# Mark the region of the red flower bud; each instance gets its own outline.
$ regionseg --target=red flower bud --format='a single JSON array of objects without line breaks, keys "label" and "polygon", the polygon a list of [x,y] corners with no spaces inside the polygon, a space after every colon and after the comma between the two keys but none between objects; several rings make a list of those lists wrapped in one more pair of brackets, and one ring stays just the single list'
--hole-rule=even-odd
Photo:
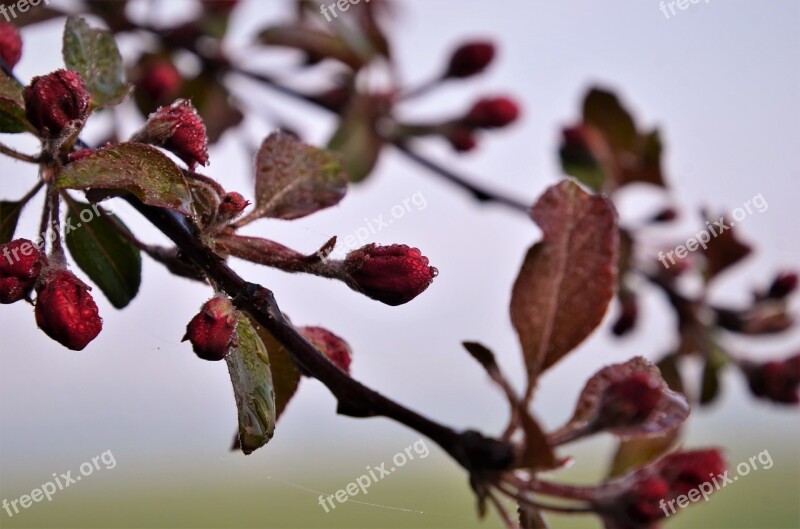
[{"label": "red flower bud", "polygon": [[788,272],[779,274],[773,281],[768,291],[767,297],[774,299],[783,299],[787,297],[797,289],[798,283],[798,277],[797,273],[792,273]]},{"label": "red flower bud", "polygon": [[83,80],[77,72],[64,70],[58,70],[44,76],[34,77],[30,84],[23,91],[27,119],[40,133],[44,138],[56,138],[71,127],[79,125],[86,119],[89,109],[89,96]]},{"label": "red flower bud", "polygon": [[497,97],[495,98],[483,98],[476,102],[470,110],[464,119],[465,123],[469,126],[477,128],[501,128],[509,125],[518,119],[520,112],[518,105],[514,100],[506,97]]},{"label": "red flower bud", "polygon": [[658,368],[643,358],[636,357],[626,362],[608,366],[600,370],[588,380],[579,397],[573,416],[565,425],[550,433],[548,438],[552,445],[560,445],[595,433],[607,431],[625,439],[661,435],[678,427],[689,415],[689,405],[684,396],[669,389]]},{"label": "red flower bud", "polygon": [[659,410],[659,404],[664,396],[663,381],[650,373],[642,371],[633,373],[626,378],[612,382],[600,397],[600,403],[596,423],[598,427],[612,427],[631,426],[643,423],[650,415]]},{"label": "red flower bud", "polygon": [[224,196],[218,208],[218,213],[225,217],[234,218],[243,212],[250,203],[240,194],[236,192],[230,192]]},{"label": "red flower bud", "polygon": [[355,288],[372,298],[392,306],[407,303],[426,290],[438,273],[437,268],[429,266],[429,260],[417,249],[402,245],[379,246],[375,244],[369,244],[348,254],[345,259],[345,266],[355,284]]},{"label": "red flower bud", "polygon": [[6,244],[0,245],[0,294],[0,303],[9,304],[27,298],[32,290],[46,259],[43,253],[30,241],[26,239],[17,239]]},{"label": "red flower bud", "polygon": [[477,140],[471,128],[458,126],[448,131],[446,138],[456,152],[465,152],[472,151],[477,145]]},{"label": "red flower bud", "polygon": [[334,364],[345,373],[350,374],[350,368],[352,352],[346,341],[326,329],[319,327],[302,327],[297,330],[318,349]]},{"label": "red flower bud", "polygon": [[22,41],[18,30],[13,24],[3,21],[0,24],[0,58],[11,71],[19,61],[21,57],[22,49]]},{"label": "red flower bud", "polygon": [[43,280],[36,286],[37,294],[35,313],[37,324],[48,336],[72,350],[82,350],[102,331],[102,320],[99,315],[97,306],[89,292],[91,288],[69,271],[61,269],[55,269],[51,271],[45,271]]},{"label": "red flower bud", "polygon": [[643,480],[621,500],[620,504],[625,506],[626,511],[623,516],[629,519],[636,523],[635,527],[645,526],[666,516],[660,507],[660,503],[669,496],[669,486],[665,480],[657,477],[651,477]]},{"label": "red flower bud", "polygon": [[91,148],[82,149],[77,151],[70,152],[68,155],[68,162],[70,163],[81,159],[89,156],[97,152],[97,149]]},{"label": "red flower bud", "polygon": [[207,165],[208,161],[207,147],[208,139],[204,122],[189,100],[179,99],[169,106],[161,107],[150,115],[143,129],[134,136],[133,140],[163,147],[175,154],[193,169],[195,164]]},{"label": "red flower bud", "polygon": [[451,58],[445,74],[445,78],[466,78],[477,74],[483,71],[493,61],[495,54],[495,46],[490,42],[477,41],[464,44],[456,49]]},{"label": "red flower bud", "polygon": [[210,361],[218,361],[224,359],[229,353],[232,347],[236,346],[238,341],[235,334],[237,323],[237,316],[233,305],[227,297],[221,295],[213,297],[205,303],[198,314],[189,322],[183,341],[190,340],[195,353],[202,359]]},{"label": "red flower bud", "polygon": [[796,404],[800,401],[800,353],[783,361],[773,361],[758,365],[754,364],[746,365],[744,368],[750,388],[754,395],[777,403]]},{"label": "red flower bud", "polygon": [[[603,519],[607,528],[630,529],[653,527],[653,523],[675,512],[675,498],[692,490],[697,490],[705,495],[717,489],[712,480],[725,472],[727,465],[720,451],[716,449],[707,449],[688,452],[679,452],[671,454],[621,477],[604,483],[595,488],[579,489],[585,497],[593,497],[592,504],[593,508]],[[709,484],[701,491],[699,486]]]},{"label": "red flower bud", "polygon": [[727,465],[721,452],[717,449],[699,450],[673,453],[664,457],[657,462],[657,469],[659,476],[668,483],[672,497],[685,494],[705,483],[711,482],[712,478],[725,472]]},{"label": "red flower bud", "polygon": [[176,97],[180,90],[183,83],[181,75],[172,63],[167,60],[160,60],[147,65],[144,69],[135,87],[149,97],[155,104],[162,105],[171,101]]}]

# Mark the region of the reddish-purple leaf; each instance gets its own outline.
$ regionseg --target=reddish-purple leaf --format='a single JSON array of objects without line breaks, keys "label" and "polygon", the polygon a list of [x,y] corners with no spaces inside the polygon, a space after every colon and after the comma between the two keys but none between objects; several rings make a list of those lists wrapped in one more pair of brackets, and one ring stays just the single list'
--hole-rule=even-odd
[{"label": "reddish-purple leaf", "polygon": [[547,190],[533,207],[532,217],[543,231],[543,239],[529,250],[513,288],[511,304],[511,318],[519,337],[527,367],[529,384],[528,397],[540,372],[556,363],[585,339],[599,325],[615,292],[617,273],[618,235],[615,210],[610,201],[603,197],[589,194],[572,181],[564,181]]},{"label": "reddish-purple leaf", "polygon": [[551,444],[561,444],[599,432],[609,432],[623,438],[650,437],[661,435],[680,426],[689,415],[689,405],[684,396],[669,389],[657,367],[640,356],[624,363],[607,366],[591,377],[580,394],[573,417],[562,427],[550,435]]},{"label": "reddish-purple leaf", "polygon": [[713,233],[718,233],[707,244],[703,251],[707,261],[705,274],[708,282],[729,267],[734,265],[751,253],[751,247],[739,240],[733,227],[734,222],[721,216],[719,220],[710,220],[708,223]]},{"label": "reddish-purple leaf", "polygon": [[291,135],[283,132],[278,132],[270,135],[262,144],[256,158],[256,209],[245,218],[250,219],[262,217],[277,218],[289,220],[303,217],[336,204],[346,195],[347,179],[341,158],[338,154],[304,144]]},{"label": "reddish-purple leaf", "polygon": [[521,409],[519,415],[520,421],[524,435],[524,443],[519,463],[519,468],[541,469],[545,470],[557,468],[560,464],[558,461],[546,435],[536,420],[528,413],[527,409]]}]

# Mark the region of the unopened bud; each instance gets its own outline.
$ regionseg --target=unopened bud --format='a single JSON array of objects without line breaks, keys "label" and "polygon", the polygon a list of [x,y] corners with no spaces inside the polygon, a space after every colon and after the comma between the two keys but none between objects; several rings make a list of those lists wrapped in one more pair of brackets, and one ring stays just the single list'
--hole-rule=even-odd
[{"label": "unopened bud", "polygon": [[297,330],[330,360],[334,364],[345,373],[350,374],[350,368],[352,353],[350,348],[346,341],[326,329],[319,327],[302,327]]},{"label": "unopened bud", "polygon": [[800,404],[800,354],[782,361],[773,361],[761,364],[751,364],[744,367],[750,388],[754,395],[782,404]]},{"label": "unopened bud", "polygon": [[22,41],[18,30],[13,24],[4,21],[0,21],[0,58],[11,71],[19,61],[22,53]]},{"label": "unopened bud", "polygon": [[69,271],[61,269],[55,269],[51,271],[45,271],[43,279],[37,286],[37,296],[35,310],[37,324],[48,336],[72,350],[82,350],[102,331],[102,322],[97,306],[90,293],[91,288]]},{"label": "unopened bud", "polygon": [[7,304],[13,303],[27,298],[31,292],[45,262],[45,255],[28,239],[17,239],[6,244],[0,245],[0,303]]},{"label": "unopened bud", "polygon": [[162,147],[172,152],[180,158],[192,169],[196,164],[207,165],[208,155],[207,151],[208,139],[204,122],[190,101],[183,99],[178,99],[172,105],[161,107],[150,115],[143,129],[133,136],[133,140]]},{"label": "unopened bud", "polygon": [[481,99],[474,104],[464,119],[464,121],[469,127],[489,129],[506,127],[517,120],[520,114],[520,110],[518,105],[513,99],[506,97],[496,97],[494,98],[485,98]]},{"label": "unopened bud", "polygon": [[183,83],[181,75],[172,63],[167,60],[160,60],[145,66],[137,82],[136,89],[142,92],[154,103],[158,105],[162,105],[171,101],[177,96]]},{"label": "unopened bud", "polygon": [[89,97],[84,81],[77,72],[65,70],[58,70],[44,76],[34,77],[30,84],[24,89],[23,94],[27,119],[40,133],[45,138],[55,138],[61,136],[64,132],[81,125],[88,115],[89,107]]},{"label": "unopened bud", "polygon": [[389,305],[398,305],[407,303],[426,290],[438,273],[437,268],[429,266],[429,261],[418,249],[399,244],[384,246],[370,244],[346,254],[345,263],[346,270],[359,290],[368,296]]},{"label": "unopened bud", "polygon": [[455,50],[451,58],[445,74],[445,78],[466,78],[477,74],[481,72],[490,65],[495,55],[495,46],[490,42],[477,41],[464,44]]},{"label": "unopened bud", "polygon": [[202,307],[199,313],[189,322],[183,341],[189,340],[197,356],[202,359],[210,361],[218,361],[224,359],[229,353],[232,347],[238,345],[235,333],[237,324],[237,318],[234,306],[228,298],[222,295],[218,295],[206,302]]},{"label": "unopened bud", "polygon": [[456,126],[449,130],[446,136],[446,138],[456,152],[468,152],[473,150],[477,145],[477,140],[472,129],[468,127]]}]

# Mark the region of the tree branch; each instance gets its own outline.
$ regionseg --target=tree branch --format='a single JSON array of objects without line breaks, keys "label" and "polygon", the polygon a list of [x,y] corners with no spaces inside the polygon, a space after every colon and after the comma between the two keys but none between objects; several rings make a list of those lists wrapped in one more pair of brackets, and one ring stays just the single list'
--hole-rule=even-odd
[{"label": "tree branch", "polygon": [[184,256],[195,263],[223,290],[230,296],[237,307],[248,312],[286,348],[299,369],[322,382],[338,400],[337,413],[361,418],[382,416],[396,421],[426,436],[439,445],[470,473],[487,476],[507,470],[514,464],[514,447],[509,443],[490,438],[472,430],[459,432],[435,422],[387,398],[350,377],[330,362],[292,326],[280,310],[270,290],[258,284],[247,282],[199,240],[189,220],[175,212],[145,205],[131,195],[126,199],[144,216],[174,242]]}]

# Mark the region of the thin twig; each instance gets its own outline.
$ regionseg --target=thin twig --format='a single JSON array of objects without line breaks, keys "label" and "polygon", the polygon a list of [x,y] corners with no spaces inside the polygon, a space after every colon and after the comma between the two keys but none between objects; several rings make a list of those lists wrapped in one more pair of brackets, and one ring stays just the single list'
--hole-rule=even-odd
[{"label": "thin twig", "polygon": [[28,163],[39,164],[41,160],[40,157],[26,154],[20,152],[4,144],[0,143],[0,153],[20,161],[26,162]]}]

